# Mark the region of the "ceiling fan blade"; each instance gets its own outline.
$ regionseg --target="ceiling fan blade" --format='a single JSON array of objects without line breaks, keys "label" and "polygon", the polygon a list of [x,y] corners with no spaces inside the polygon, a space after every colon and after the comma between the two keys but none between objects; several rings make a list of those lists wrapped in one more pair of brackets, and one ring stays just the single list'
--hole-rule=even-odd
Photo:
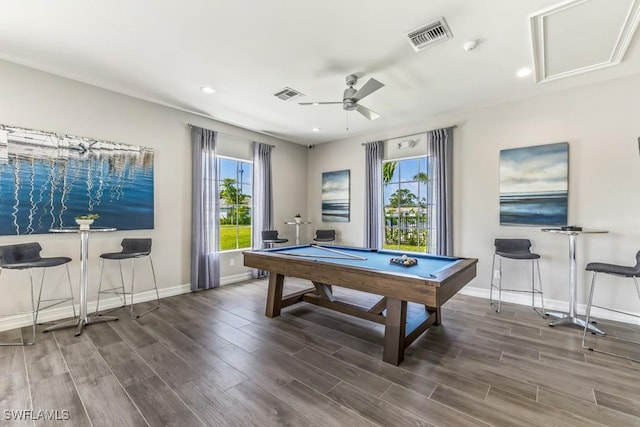
[{"label": "ceiling fan blade", "polygon": [[363,98],[367,96],[381,88],[385,86],[385,85],[374,79],[370,78],[364,86],[358,90],[352,98],[354,100],[357,102]]},{"label": "ceiling fan blade", "polygon": [[297,103],[300,105],[321,105],[338,104],[343,104],[343,102],[341,101],[339,102],[315,102]]},{"label": "ceiling fan blade", "polygon": [[370,120],[374,120],[382,116],[379,115],[379,114],[363,106],[358,104],[356,107],[357,111],[368,119]]}]

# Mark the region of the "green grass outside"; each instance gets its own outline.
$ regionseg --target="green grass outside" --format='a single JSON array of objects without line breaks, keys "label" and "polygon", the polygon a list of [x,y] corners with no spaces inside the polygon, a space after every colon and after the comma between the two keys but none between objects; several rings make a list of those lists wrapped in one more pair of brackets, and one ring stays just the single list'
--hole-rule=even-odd
[{"label": "green grass outside", "polygon": [[425,247],[423,246],[419,248],[418,247],[417,245],[408,245],[400,244],[402,245],[392,244],[388,244],[384,243],[383,246],[384,249],[394,250],[401,251],[406,251],[419,252],[424,253],[425,251]]},{"label": "green grass outside", "polygon": [[[220,225],[220,251],[251,248],[252,244],[251,237],[251,225],[245,225],[237,226],[233,225]],[[409,245],[385,244],[382,246],[386,249],[402,251],[422,252],[426,251],[424,247],[417,248],[419,247],[416,245]],[[238,244],[236,247],[236,237],[238,240]]]},{"label": "green grass outside", "polygon": [[243,249],[251,248],[252,244],[251,235],[251,225],[243,225],[239,226],[231,225],[220,225],[220,250],[222,251],[226,250]]}]

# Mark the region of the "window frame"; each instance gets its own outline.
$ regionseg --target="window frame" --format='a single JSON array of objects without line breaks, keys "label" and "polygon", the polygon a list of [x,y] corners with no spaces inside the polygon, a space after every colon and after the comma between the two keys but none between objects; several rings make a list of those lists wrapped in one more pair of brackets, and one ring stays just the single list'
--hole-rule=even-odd
[{"label": "window frame", "polygon": [[[236,168],[236,189],[240,189],[240,194],[242,194],[242,187],[246,185],[250,186],[252,192],[248,196],[252,201],[253,195],[253,161],[231,156],[217,155],[217,176],[215,180],[215,185],[217,186],[218,198],[218,210],[221,211],[221,203],[222,199],[220,195],[221,191],[221,187],[224,180],[221,174],[222,170],[221,166],[221,162],[225,160],[233,161],[237,163]],[[222,249],[222,239],[218,239],[218,252],[222,253],[243,251],[252,248],[253,232],[252,226],[253,222],[253,208],[252,203],[249,203],[249,228],[250,232],[249,241],[249,246],[245,247],[240,247],[240,240],[238,231],[241,225],[236,217],[236,224],[222,224],[222,215],[219,215],[218,225],[220,237],[222,234],[222,225],[235,225],[236,233],[236,248]],[[241,179],[238,174],[238,164],[245,163],[251,166],[251,173],[248,173],[249,178],[249,182],[238,182],[238,180],[244,180],[244,173]],[[244,206],[237,203],[230,206]]]},{"label": "window frame", "polygon": [[[382,245],[384,249],[393,250],[408,251],[408,249],[401,249],[402,243],[398,232],[397,242],[392,245],[387,244],[387,237],[389,232],[391,236],[395,235],[393,229],[399,230],[402,215],[398,213],[394,216],[387,216],[387,187],[393,185],[395,188],[394,194],[398,190],[410,188],[412,183],[418,186],[418,194],[413,194],[416,198],[416,208],[418,213],[413,216],[413,221],[415,221],[415,230],[418,234],[422,230],[426,231],[425,238],[421,241],[419,235],[416,236],[417,242],[413,251],[421,253],[435,253],[435,239],[437,231],[436,226],[435,217],[438,201],[433,193],[430,201],[429,197],[429,192],[433,191],[435,182],[432,171],[433,167],[432,162],[433,156],[426,154],[417,155],[383,160],[383,168],[385,163],[395,162],[398,168],[401,162],[413,160],[417,159],[419,162],[424,158],[425,166],[425,170],[422,170],[418,167],[417,173],[426,173],[428,178],[425,183],[414,179],[410,180],[402,179],[402,173],[401,169],[394,170],[394,174],[398,178],[383,184],[382,210],[383,210],[382,234],[383,238]],[[425,188],[424,203],[421,202],[421,198],[420,189],[422,185]],[[421,208],[424,212],[425,218],[423,222],[419,220]],[[390,224],[388,227],[388,221],[393,218],[396,220],[396,225]],[[399,209],[403,206],[398,206],[393,209]],[[424,222],[423,228],[419,225]],[[410,225],[408,220],[406,226]],[[415,246],[409,244],[404,246]],[[390,226],[392,230],[388,230]]]}]

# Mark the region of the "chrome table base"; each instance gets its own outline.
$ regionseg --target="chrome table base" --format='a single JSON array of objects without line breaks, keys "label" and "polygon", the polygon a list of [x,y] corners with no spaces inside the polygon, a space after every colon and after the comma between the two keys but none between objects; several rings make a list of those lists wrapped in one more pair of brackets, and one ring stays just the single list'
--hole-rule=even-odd
[{"label": "chrome table base", "polygon": [[589,323],[588,326],[584,320],[574,316],[565,313],[555,312],[551,312],[547,311],[546,314],[555,317],[559,319],[549,323],[549,326],[553,327],[558,326],[576,326],[584,330],[586,324],[589,331],[596,334],[605,335],[605,333],[594,325],[595,324]]},{"label": "chrome table base", "polygon": [[84,327],[86,325],[105,322],[118,320],[118,317],[112,316],[93,316],[91,317],[87,317],[83,319],[74,319],[58,323],[47,328],[43,331],[46,332],[68,328],[77,327],[76,331],[75,336],[81,335]]},{"label": "chrome table base", "polygon": [[[547,312],[547,314],[559,319],[548,324],[552,327],[557,326],[575,326],[584,329],[587,322],[577,317],[577,267],[576,256],[577,236],[580,234],[596,234],[609,233],[605,230],[587,230],[579,229],[565,230],[558,228],[545,228],[541,231],[562,234],[569,236],[569,259],[570,263],[569,274],[569,313]],[[587,328],[590,332],[604,335],[604,332],[590,323]]]}]

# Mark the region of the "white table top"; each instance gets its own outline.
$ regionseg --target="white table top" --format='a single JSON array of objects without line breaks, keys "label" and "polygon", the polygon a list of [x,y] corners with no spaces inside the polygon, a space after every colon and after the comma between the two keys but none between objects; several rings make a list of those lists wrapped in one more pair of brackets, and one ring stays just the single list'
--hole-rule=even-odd
[{"label": "white table top", "polygon": [[283,223],[289,225],[304,224],[311,224],[311,222],[299,221],[288,221],[286,222]]},{"label": "white table top", "polygon": [[587,234],[600,234],[609,233],[609,230],[593,229],[571,230],[564,230],[560,228],[544,228],[540,231],[562,234],[570,235]]},{"label": "white table top", "polygon": [[105,232],[116,231],[117,229],[113,227],[106,227],[94,226],[96,227],[91,227],[87,229],[82,229],[82,230],[78,227],[65,227],[53,228],[48,231],[55,233],[77,233],[82,231],[89,232]]}]

